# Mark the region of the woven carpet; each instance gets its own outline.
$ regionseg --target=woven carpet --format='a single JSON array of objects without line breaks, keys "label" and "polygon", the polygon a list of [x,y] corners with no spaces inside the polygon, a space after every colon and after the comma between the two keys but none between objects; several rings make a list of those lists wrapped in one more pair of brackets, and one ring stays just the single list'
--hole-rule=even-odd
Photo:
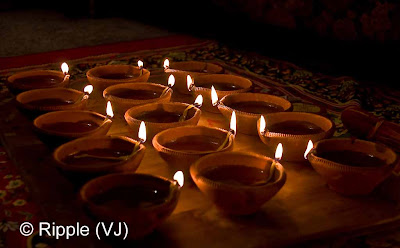
[{"label": "woven carpet", "polygon": [[[145,67],[155,73],[162,71],[162,65],[165,58],[175,61],[186,61],[190,60],[205,61],[216,63],[224,67],[226,72],[246,77],[252,80],[255,86],[254,91],[282,96],[294,104],[294,111],[300,111],[318,113],[329,117],[336,125],[335,136],[349,136],[340,119],[340,111],[349,106],[361,106],[377,115],[400,124],[400,91],[382,86],[378,84],[366,84],[347,77],[332,77],[313,72],[290,63],[269,58],[237,50],[214,41],[206,41],[184,36],[170,36],[163,38],[75,49],[18,57],[0,58],[0,83],[1,89],[0,100],[0,106],[14,99],[5,86],[7,77],[17,72],[34,69],[52,69],[59,70],[61,62],[67,61],[70,67],[71,81],[79,81],[86,80],[86,71],[96,66],[108,64],[136,64],[139,59],[143,60]],[[24,221],[36,221],[40,219],[40,214],[37,206],[31,201],[17,170],[9,161],[4,151],[0,149],[0,247],[25,247],[27,242],[18,232],[18,224]],[[400,232],[393,231],[384,235],[378,234],[351,239],[344,242],[338,241],[337,245],[344,247],[400,247]],[[32,247],[53,247],[55,240],[40,240],[31,237],[27,243],[33,243]],[[331,242],[321,242],[310,244],[311,246],[326,247],[331,246]]]}]

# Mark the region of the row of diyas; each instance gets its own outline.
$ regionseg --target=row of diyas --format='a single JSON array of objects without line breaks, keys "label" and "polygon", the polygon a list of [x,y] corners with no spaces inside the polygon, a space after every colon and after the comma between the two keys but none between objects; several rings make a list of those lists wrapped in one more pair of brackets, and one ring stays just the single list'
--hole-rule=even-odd
[{"label": "row of diyas", "polygon": [[[226,116],[238,116],[239,131],[254,133],[255,128],[262,141],[271,147],[282,143],[285,148],[285,160],[299,161],[308,158],[315,169],[328,183],[331,188],[343,194],[367,194],[391,173],[397,159],[396,154],[388,148],[369,142],[359,141],[326,139],[332,136],[334,126],[330,120],[318,115],[303,113],[286,113],[281,111],[291,111],[291,104],[283,99],[261,94],[245,93],[230,94],[238,89],[227,84],[232,90],[218,91],[211,85],[201,86],[200,76],[195,81],[185,71],[174,71],[174,75],[185,79],[187,93],[194,92],[195,97],[200,87],[204,95],[205,101],[212,111],[218,109]],[[147,120],[149,135],[155,135],[151,143],[169,164],[172,171],[183,170],[186,178],[190,180],[189,173],[198,186],[222,211],[232,214],[247,214],[256,211],[282,187],[285,181],[284,168],[276,161],[256,154],[230,152],[236,132],[231,124],[231,131],[214,128],[195,126],[154,129],[150,127],[152,122]],[[55,158],[63,154],[71,159],[59,159],[60,167],[69,171],[101,174],[120,171],[134,171],[139,165],[145,150],[141,143],[125,137],[98,136],[78,139],[59,147],[54,154]],[[118,187],[131,186],[118,183],[123,181],[124,175],[116,174],[95,179],[83,187],[81,193],[83,199],[88,194],[85,203],[100,218],[117,218],[103,205],[115,207],[116,203],[122,212],[134,209],[138,213],[149,208],[147,200],[155,195],[142,192],[154,192],[157,179],[143,180],[139,176],[126,176],[143,185],[144,191],[137,193],[146,199],[141,202],[127,202],[125,198],[118,199]],[[125,117],[138,117],[132,130],[138,130],[143,118],[142,113],[162,110],[170,113],[175,112],[165,110],[166,103],[156,103],[154,108],[149,109],[148,105],[133,107],[126,112]],[[133,85],[131,90],[148,91],[144,94],[133,92],[140,97],[148,93],[150,98],[159,100],[167,91],[172,94],[172,90],[166,87],[154,90],[150,84],[143,87]],[[104,126],[109,128],[112,122],[112,114],[108,112],[107,116],[89,117],[93,122],[83,128],[92,127],[98,131]],[[63,131],[67,130],[65,123],[61,125],[63,116],[69,116],[64,112],[55,112],[58,129]],[[106,182],[111,187],[103,191],[116,198],[107,198],[107,194],[99,196],[99,184],[94,182]],[[125,93],[123,85],[115,86],[117,94],[103,91],[104,98]],[[87,166],[73,165],[78,160],[92,161],[95,165]],[[156,188],[161,191],[162,202],[172,194],[173,190],[167,191]],[[242,197],[237,197],[244,194],[258,200],[254,202],[248,202]],[[186,104],[184,109],[176,110],[181,116],[190,105]],[[145,235],[139,231],[131,235],[135,238]],[[146,74],[139,65],[138,77]],[[95,143],[100,145],[95,147],[86,147],[88,143]],[[218,100],[219,92],[225,92],[225,96]],[[261,114],[265,116],[257,124],[257,120]],[[163,216],[168,216],[173,209],[169,209]],[[338,157],[353,158],[345,160],[337,160]],[[130,110],[144,108],[132,114]],[[317,141],[314,150],[311,141]],[[203,74],[207,68],[195,73]],[[157,127],[162,126],[155,117]],[[166,185],[174,185],[168,179]],[[77,115],[83,115],[83,111],[78,111]],[[147,220],[135,216],[136,220]],[[233,204],[241,207],[232,209]],[[145,139],[138,137],[142,144]],[[174,119],[171,123],[180,123]],[[160,202],[156,206],[164,206]],[[193,116],[188,112],[189,119]],[[231,123],[236,119],[231,117]],[[160,200],[157,194],[156,201]],[[124,107],[119,111],[124,112]],[[100,159],[101,165],[97,164]]]}]

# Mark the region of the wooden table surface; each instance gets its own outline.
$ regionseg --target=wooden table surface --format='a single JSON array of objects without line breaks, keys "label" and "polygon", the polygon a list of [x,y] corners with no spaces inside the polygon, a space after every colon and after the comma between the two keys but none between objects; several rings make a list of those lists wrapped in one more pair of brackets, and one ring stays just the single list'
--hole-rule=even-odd
[{"label": "wooden table surface", "polygon": [[[303,241],[349,233],[362,233],[377,230],[386,226],[400,224],[400,211],[395,204],[376,193],[365,197],[344,197],[328,189],[327,185],[308,163],[299,164],[282,162],[287,174],[287,182],[278,194],[265,204],[259,212],[250,216],[234,217],[225,216],[215,208],[212,204],[193,184],[187,183],[183,188],[177,208],[171,216],[152,234],[140,241],[133,243],[137,246],[150,247],[222,247],[277,247],[296,244]],[[41,143],[32,129],[32,122],[17,110],[14,101],[1,105],[1,135],[2,141],[12,160],[19,169],[24,181],[30,190],[33,199],[41,208],[43,215],[43,221],[54,221],[58,224],[74,224],[78,221],[82,223],[93,224],[83,211],[77,197],[78,187],[72,183],[55,167],[51,157],[51,151]],[[169,176],[168,165],[160,158],[148,139],[146,154],[137,172]],[[249,151],[273,157],[274,151],[267,148],[257,136],[250,136],[238,133],[234,143],[234,151]],[[98,241],[93,236],[58,242],[57,247],[120,247],[129,243],[113,243]],[[203,112],[199,125],[228,128],[228,121],[222,115]],[[131,132],[120,114],[113,118],[113,125],[108,134],[120,134],[131,136]],[[90,99],[89,109],[105,112],[105,101],[93,95]],[[173,100],[190,102],[192,97],[174,96]],[[74,88],[81,88],[86,82],[74,82]],[[155,77],[149,81],[158,81]]]}]

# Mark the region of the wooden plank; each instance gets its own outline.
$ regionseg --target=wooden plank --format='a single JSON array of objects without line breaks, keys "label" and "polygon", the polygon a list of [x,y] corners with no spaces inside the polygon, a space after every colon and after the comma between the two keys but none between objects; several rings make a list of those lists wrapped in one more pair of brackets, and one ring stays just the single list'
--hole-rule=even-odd
[{"label": "wooden plank", "polygon": [[[344,233],[352,233],[373,231],[388,225],[397,225],[400,220],[400,212],[394,203],[386,200],[376,193],[365,197],[344,197],[328,189],[324,182],[308,163],[298,164],[282,162],[287,172],[287,182],[280,192],[273,198],[256,214],[243,217],[228,217],[217,211],[210,201],[192,184],[186,184],[183,188],[179,203],[173,214],[152,234],[135,244],[139,246],[154,247],[162,245],[169,247],[276,247],[293,244],[307,240],[328,237]],[[32,197],[41,207],[45,220],[55,221],[59,224],[73,224],[77,221],[94,225],[82,210],[77,199],[77,187],[72,183],[55,167],[51,158],[51,151],[39,141],[32,129],[31,121],[19,113],[12,101],[1,105],[1,138],[13,162],[19,169],[25,182],[31,191]],[[148,141],[146,144],[147,150],[138,172],[166,176],[170,176],[168,166],[160,157]],[[249,151],[272,156],[274,151],[269,149],[255,136],[249,136],[238,133],[235,141],[234,151]],[[108,243],[98,242],[93,236],[89,238],[81,238],[66,242],[59,242],[58,247],[71,247],[71,243],[77,247],[111,247]],[[227,128],[229,122],[220,115],[203,112],[199,125],[214,126]],[[130,136],[132,132],[121,116],[116,115],[109,134],[122,134]],[[105,103],[103,99],[92,97],[88,108],[104,113]],[[190,102],[192,98],[185,96],[174,96],[173,100]],[[74,86],[79,89],[87,82],[78,80]]]}]

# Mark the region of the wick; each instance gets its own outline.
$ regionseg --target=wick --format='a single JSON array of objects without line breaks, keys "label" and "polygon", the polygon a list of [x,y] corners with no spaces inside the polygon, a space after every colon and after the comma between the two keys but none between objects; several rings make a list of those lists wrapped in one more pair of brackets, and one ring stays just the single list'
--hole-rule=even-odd
[{"label": "wick", "polygon": [[172,88],[168,85],[162,92],[160,96],[161,97],[165,95],[171,88],[172,91]]},{"label": "wick", "polygon": [[140,145],[144,144],[144,140],[140,138],[139,137],[139,141],[135,143],[134,150],[133,148],[133,153],[131,154],[135,154],[139,149]]},{"label": "wick", "polygon": [[186,107],[184,111],[183,112],[182,116],[180,117],[179,122],[186,120],[187,114],[189,110],[195,107],[199,107],[198,106],[195,102],[194,104],[192,104]]},{"label": "wick", "polygon": [[227,134],[225,140],[223,142],[217,150],[218,151],[222,150],[226,145],[228,141],[231,136],[231,135],[235,136],[235,131],[231,129],[227,132]]}]

